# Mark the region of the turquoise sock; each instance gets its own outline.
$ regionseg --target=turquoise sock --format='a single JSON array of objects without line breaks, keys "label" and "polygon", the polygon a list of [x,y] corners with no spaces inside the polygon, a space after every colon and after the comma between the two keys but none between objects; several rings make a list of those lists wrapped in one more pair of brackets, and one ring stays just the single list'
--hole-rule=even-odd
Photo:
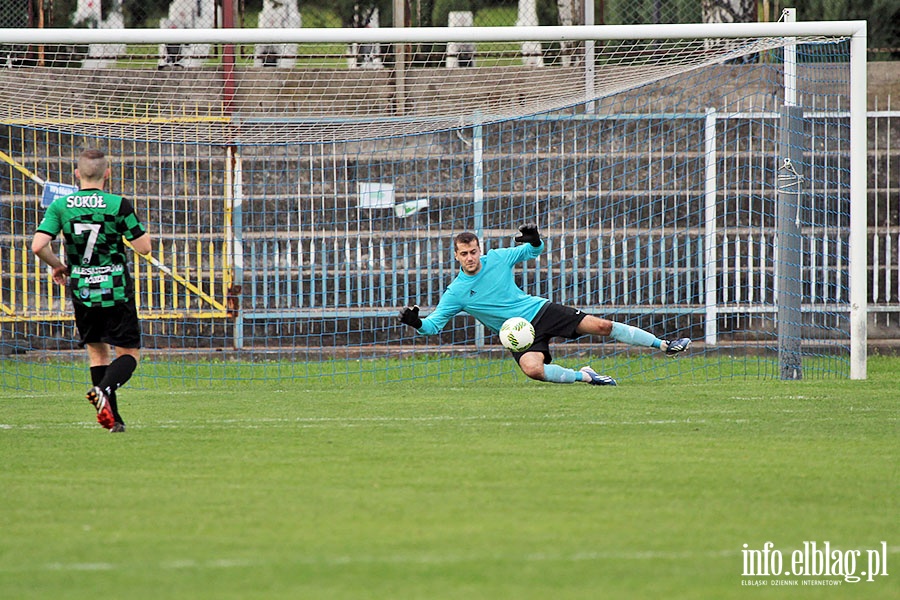
[{"label": "turquoise sock", "polygon": [[625,324],[617,322],[613,322],[611,337],[618,341],[632,345],[656,348],[660,348],[662,341],[652,334],[644,330]]},{"label": "turquoise sock", "polygon": [[582,380],[581,373],[576,371],[553,364],[544,365],[544,380],[548,382],[559,383],[572,383]]}]

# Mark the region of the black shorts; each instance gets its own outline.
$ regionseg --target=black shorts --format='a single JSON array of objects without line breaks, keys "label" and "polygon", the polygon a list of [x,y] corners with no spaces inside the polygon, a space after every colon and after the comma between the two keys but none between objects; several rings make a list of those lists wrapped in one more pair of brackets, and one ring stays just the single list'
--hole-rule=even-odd
[{"label": "black shorts", "polygon": [[542,352],[544,356],[544,363],[549,364],[552,360],[549,345],[550,338],[561,337],[574,340],[582,335],[576,332],[578,326],[587,315],[581,310],[548,301],[539,311],[532,321],[535,331],[535,340],[526,352],[513,352],[512,353],[517,362],[527,352]]},{"label": "black shorts", "polygon": [[137,349],[141,347],[141,331],[135,303],[133,299],[127,302],[116,304],[110,307],[87,307],[77,302],[73,302],[76,326],[80,336],[79,346],[83,347],[88,343],[106,343],[116,347]]}]

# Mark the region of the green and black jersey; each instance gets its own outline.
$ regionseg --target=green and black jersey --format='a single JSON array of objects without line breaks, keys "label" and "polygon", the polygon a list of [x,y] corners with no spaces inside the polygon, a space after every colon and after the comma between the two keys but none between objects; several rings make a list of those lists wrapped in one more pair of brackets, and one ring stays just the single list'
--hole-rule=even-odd
[{"label": "green and black jersey", "polygon": [[123,236],[130,241],[144,234],[146,230],[136,215],[132,203],[125,198],[95,189],[85,189],[70,195],[57,198],[48,208],[37,230],[55,238],[61,231],[64,238],[68,265],[70,270],[70,290],[74,301],[89,307],[105,307],[128,301],[133,295],[133,284],[127,265]]}]

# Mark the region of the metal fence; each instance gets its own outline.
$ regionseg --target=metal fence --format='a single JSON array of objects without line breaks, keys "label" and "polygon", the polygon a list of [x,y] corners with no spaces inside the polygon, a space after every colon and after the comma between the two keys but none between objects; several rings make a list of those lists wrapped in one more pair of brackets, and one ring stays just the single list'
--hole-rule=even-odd
[{"label": "metal fence", "polygon": [[[785,4],[795,7],[800,20],[865,19],[869,24],[867,42],[870,57],[877,60],[900,60],[900,0],[887,0],[881,3],[859,3],[849,6],[846,13],[836,16],[829,0],[798,0],[788,3],[778,0],[712,0],[700,3],[695,0],[586,0],[416,0],[405,5],[407,14],[394,18],[392,0],[339,0],[335,2],[290,0],[5,0],[0,6],[0,28],[218,28],[228,26],[248,28],[351,27],[385,27],[400,22],[407,27],[444,26],[510,26],[604,24],[613,25],[718,22],[769,22],[778,20]],[[350,48],[350,56],[372,54],[372,48]],[[551,54],[559,50],[558,44],[544,44],[543,52]],[[464,47],[454,49],[465,67],[467,54]],[[178,57],[167,56],[162,59],[176,61]]]},{"label": "metal fence", "polygon": [[[199,319],[224,319],[240,303],[239,327],[283,320],[328,318],[340,320],[393,316],[394,306],[411,303],[433,306],[454,273],[450,230],[429,219],[401,230],[360,225],[359,215],[347,213],[355,190],[346,190],[341,150],[327,144],[285,163],[284,172],[291,176],[276,187],[252,188],[254,177],[271,179],[273,164],[264,147],[244,157],[247,188],[242,230],[228,229],[230,217],[222,216],[223,181],[216,177],[196,177],[196,173],[222,173],[225,167],[221,148],[208,155],[194,146],[149,147],[125,144],[112,150],[126,170],[123,180],[145,182],[124,193],[141,199],[157,244],[157,258],[182,276],[194,289],[139,260],[135,270],[140,308],[147,319],[161,321],[187,315]],[[577,222],[578,209],[561,220],[572,225],[547,231],[547,255],[519,272],[526,290],[605,313],[685,315],[697,337],[707,336],[716,317],[762,315],[775,311],[773,197],[749,200],[772,174],[771,152],[746,152],[746,140],[764,138],[778,115],[683,115],[702,124],[711,118],[719,129],[714,152],[693,158],[701,168],[704,161],[715,161],[724,175],[718,193],[723,214],[713,234],[718,253],[714,279],[708,278],[704,247],[710,238],[695,206],[682,223],[647,223],[647,228],[622,230],[598,236],[595,225]],[[900,322],[900,195],[898,111],[869,112],[869,313],[876,326],[871,337],[896,337]],[[63,289],[53,286],[27,246],[41,210],[15,182],[5,200],[0,227],[0,271],[5,275],[0,294],[0,320],[7,322],[70,320]],[[848,261],[846,230],[826,205],[803,217],[804,255],[810,258],[803,266],[805,311],[843,310],[834,305],[847,305]],[[846,153],[838,115],[817,135],[833,146],[820,149],[809,175],[811,197],[828,198],[844,185],[833,177],[817,176],[815,170]],[[510,243],[519,206],[484,218],[484,249]],[[471,211],[470,190],[444,190],[452,210]],[[241,291],[232,289],[230,256],[235,243],[241,244]],[[42,170],[54,177],[70,169],[71,158],[43,158]],[[507,161],[500,149],[487,145],[482,159],[486,161]],[[19,145],[55,143],[32,131]],[[658,201],[649,189],[631,200],[638,206]],[[461,155],[453,168],[472,168],[473,155]],[[656,284],[660,269],[667,273],[667,287]],[[696,189],[697,182],[684,180],[679,186]],[[171,189],[190,187],[173,199]],[[697,203],[686,195],[681,203]],[[311,222],[297,222],[305,213]]]},{"label": "metal fence", "polygon": [[[154,27],[220,27],[225,0],[7,0],[0,7],[0,27],[81,27],[98,28],[121,27],[135,28]],[[584,24],[585,0],[562,2],[499,0],[484,2],[468,0],[417,0],[410,3],[405,22],[407,26],[438,26],[471,25],[487,26]],[[393,22],[393,3],[389,0],[350,0],[334,2],[302,2],[298,0],[232,0],[239,17],[236,23],[248,27],[300,27],[303,20],[297,16],[304,12],[308,27],[351,26],[390,26]],[[691,0],[606,0],[595,3],[592,24],[617,24],[699,22],[703,19],[701,3]],[[755,2],[749,3],[748,19],[758,21]],[[470,13],[469,21],[461,20],[450,13]],[[764,2],[776,17],[777,2]]]}]

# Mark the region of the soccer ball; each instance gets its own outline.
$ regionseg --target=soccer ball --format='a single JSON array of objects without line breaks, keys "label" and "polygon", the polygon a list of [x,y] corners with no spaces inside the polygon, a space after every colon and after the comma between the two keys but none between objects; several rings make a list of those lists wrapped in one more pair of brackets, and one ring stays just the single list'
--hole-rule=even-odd
[{"label": "soccer ball", "polygon": [[514,352],[522,352],[526,350],[533,344],[535,337],[535,331],[533,325],[526,319],[519,317],[514,317],[505,321],[501,327],[499,334],[501,343],[504,347]]}]

